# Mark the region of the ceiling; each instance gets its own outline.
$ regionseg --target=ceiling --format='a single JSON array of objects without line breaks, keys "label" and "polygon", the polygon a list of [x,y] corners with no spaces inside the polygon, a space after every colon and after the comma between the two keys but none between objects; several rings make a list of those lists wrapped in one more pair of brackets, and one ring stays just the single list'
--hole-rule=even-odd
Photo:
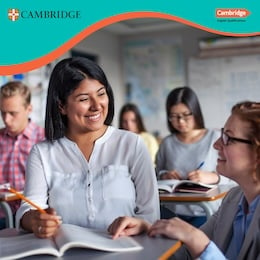
[{"label": "ceiling", "polygon": [[181,28],[186,26],[186,25],[170,20],[154,18],[137,18],[139,19],[134,19],[126,20],[116,23],[110,25],[104,28],[104,30],[108,31],[115,34],[121,35],[125,35],[134,34],[142,32],[150,32],[166,30],[171,29],[176,29]]}]

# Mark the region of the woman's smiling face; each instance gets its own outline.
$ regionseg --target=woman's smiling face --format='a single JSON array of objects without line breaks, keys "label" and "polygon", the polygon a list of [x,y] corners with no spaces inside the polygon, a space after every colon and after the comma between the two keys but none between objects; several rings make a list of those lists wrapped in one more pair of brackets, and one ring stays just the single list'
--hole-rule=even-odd
[{"label": "woman's smiling face", "polygon": [[109,100],[106,91],[105,87],[98,81],[93,79],[85,78],[79,85],[72,93],[67,99],[66,104],[60,106],[61,114],[66,115],[68,123],[68,131],[79,132],[83,133],[88,132],[100,130],[103,126],[108,113],[108,108]]},{"label": "woman's smiling face", "polygon": [[[255,168],[257,160],[252,145],[234,140],[232,140],[225,146],[220,136],[220,138],[214,143],[214,148],[218,150],[217,172],[240,183],[247,178],[252,178],[252,174]],[[249,130],[249,124],[243,121],[236,115],[231,115],[228,119],[224,127],[224,133],[231,137],[247,140],[248,139],[247,134]]]}]

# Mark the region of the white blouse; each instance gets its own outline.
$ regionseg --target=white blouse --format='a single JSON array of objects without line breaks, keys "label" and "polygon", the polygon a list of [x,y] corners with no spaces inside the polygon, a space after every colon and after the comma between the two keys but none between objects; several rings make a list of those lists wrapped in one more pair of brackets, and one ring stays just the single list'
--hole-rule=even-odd
[{"label": "white blouse", "polygon": [[[150,156],[145,145],[140,136],[134,134],[129,131],[120,130],[113,127],[109,126],[103,136],[96,140],[90,159],[87,161],[76,144],[65,137],[57,140],[53,142],[45,141],[35,145],[32,149],[27,162],[26,174],[25,195],[31,200],[43,208],[53,207],[62,218],[63,223],[68,223],[87,227],[98,228],[107,228],[112,222],[116,218],[120,216],[134,216],[145,219],[146,221],[153,222],[159,218],[159,199],[155,172],[153,166]],[[17,212],[16,217],[16,227],[19,228],[20,219],[31,207],[28,203],[22,202],[21,206]]]}]

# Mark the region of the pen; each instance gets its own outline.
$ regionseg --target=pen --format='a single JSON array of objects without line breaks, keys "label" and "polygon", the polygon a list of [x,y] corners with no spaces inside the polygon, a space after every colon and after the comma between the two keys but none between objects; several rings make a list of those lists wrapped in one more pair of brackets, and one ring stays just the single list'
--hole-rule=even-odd
[{"label": "pen", "polygon": [[17,191],[13,188],[11,188],[9,183],[7,183],[2,185],[1,184],[0,189],[5,189],[16,195],[21,199],[25,201],[35,208],[42,213],[46,213],[46,211],[37,205],[22,194]]},{"label": "pen", "polygon": [[203,160],[196,169],[197,170],[198,170],[203,166],[205,162]]}]

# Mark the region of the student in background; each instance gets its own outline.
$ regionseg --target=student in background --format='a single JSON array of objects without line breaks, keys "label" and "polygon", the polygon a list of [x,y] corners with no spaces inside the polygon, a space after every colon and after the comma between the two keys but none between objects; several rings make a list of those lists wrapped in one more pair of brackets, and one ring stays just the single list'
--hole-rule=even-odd
[{"label": "student in background", "polygon": [[239,186],[232,188],[223,200],[222,204],[217,212],[202,226],[198,229],[185,222],[178,218],[164,220],[160,220],[151,226],[142,220],[130,218],[120,218],[114,221],[109,228],[110,232],[115,238],[121,235],[135,235],[147,230],[150,236],[163,235],[174,239],[181,240],[185,245],[175,253],[171,259],[193,259],[198,258],[202,260],[220,260],[224,259],[235,260],[253,260],[260,259],[260,103],[247,101],[235,105],[232,109],[231,115],[226,122],[219,139],[215,142],[214,147],[218,152],[217,172],[226,177],[230,178],[239,184]]},{"label": "student in background", "polygon": [[158,142],[156,139],[152,134],[148,133],[144,125],[142,117],[140,112],[138,108],[135,104],[129,103],[123,106],[120,111],[119,118],[119,127],[120,129],[124,129],[135,133],[140,135],[143,139],[147,147],[153,162],[155,162],[155,157],[158,150]]},{"label": "student in background", "polygon": [[[0,129],[0,184],[6,183],[10,183],[11,186],[20,191],[24,190],[25,176],[25,166],[30,150],[34,144],[44,139],[44,129],[38,126],[28,118],[32,110],[31,99],[31,94],[29,88],[23,83],[19,81],[13,81],[7,83],[0,88],[0,108],[2,119],[6,127]],[[15,202],[10,202],[13,213],[15,213],[20,204],[20,200]],[[0,228],[5,228],[5,219],[3,214],[0,210]]]},{"label": "student in background", "polygon": [[[194,91],[188,87],[180,87],[172,90],[169,94],[166,101],[166,109],[168,128],[171,134],[163,139],[159,147],[156,159],[156,168],[158,179],[175,179],[179,180],[186,179],[207,184],[216,184],[220,182],[220,177],[216,172],[217,151],[213,149],[213,144],[220,135],[219,131],[208,129],[205,128],[204,121],[198,98]],[[205,212],[199,206],[189,205],[177,205],[173,208],[169,206],[162,207],[162,218],[166,218],[173,217],[175,213],[181,218],[198,227],[206,221]],[[211,202],[217,210],[220,202]],[[172,214],[168,209],[175,212]],[[222,180],[221,182],[225,182],[227,180]]]},{"label": "student in background", "polygon": [[61,222],[73,224],[81,226],[104,229],[118,216],[132,216],[139,217],[151,223],[159,218],[159,199],[154,168],[148,152],[140,137],[128,131],[122,131],[111,126],[114,114],[114,101],[112,89],[102,69],[95,63],[85,58],[75,57],[62,60],[55,66],[50,79],[47,97],[45,127],[46,141],[34,146],[29,157],[26,172],[27,176],[24,194],[31,200],[47,211],[47,213],[42,213],[31,208],[27,203],[23,202],[16,215],[16,226],[33,233],[39,237],[50,237],[55,233]]}]

